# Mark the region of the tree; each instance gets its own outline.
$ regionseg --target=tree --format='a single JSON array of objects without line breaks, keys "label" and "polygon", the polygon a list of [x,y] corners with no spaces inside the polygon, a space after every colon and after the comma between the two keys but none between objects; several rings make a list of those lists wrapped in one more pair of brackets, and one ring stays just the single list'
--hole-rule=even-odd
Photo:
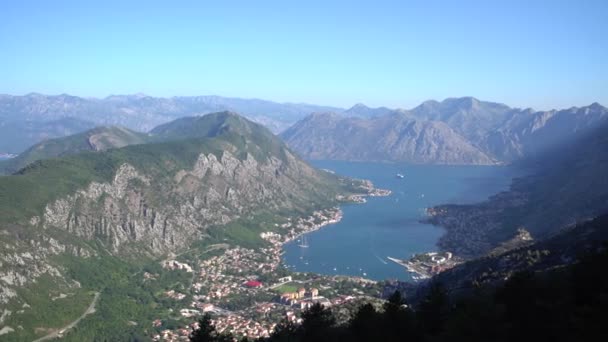
[{"label": "tree", "polygon": [[320,342],[325,341],[332,341],[332,329],[335,324],[335,318],[330,309],[325,308],[322,304],[316,303],[303,313],[302,314],[302,325],[301,325],[303,341],[316,341]]},{"label": "tree", "polygon": [[211,318],[209,314],[205,314],[198,320],[199,326],[198,330],[194,330],[190,336],[190,342],[208,342],[215,341],[216,333],[215,327],[211,324]]},{"label": "tree", "polygon": [[442,332],[449,313],[449,301],[447,293],[442,285],[437,282],[433,282],[430,287],[429,293],[420,303],[416,312],[420,328],[424,334],[435,336]]},{"label": "tree", "polygon": [[407,305],[405,300],[402,296],[400,291],[395,291],[388,299],[383,306],[384,310],[379,323],[383,335],[382,340],[387,341],[402,341],[408,339],[415,340],[418,335],[415,325],[415,318],[413,313]]},{"label": "tree", "polygon": [[232,342],[235,338],[230,334],[218,334],[215,328],[211,322],[211,318],[209,314],[205,314],[198,321],[199,325],[198,329],[193,331],[189,338],[191,342]]},{"label": "tree", "polygon": [[299,332],[298,326],[292,322],[286,319],[284,319],[275,327],[272,333],[268,339],[269,341],[284,342],[294,342],[299,340],[298,334]]},{"label": "tree", "polygon": [[378,321],[379,315],[375,308],[370,303],[362,305],[351,319],[349,323],[348,328],[352,336],[351,339],[355,341],[373,341],[380,340],[380,337],[378,333]]}]

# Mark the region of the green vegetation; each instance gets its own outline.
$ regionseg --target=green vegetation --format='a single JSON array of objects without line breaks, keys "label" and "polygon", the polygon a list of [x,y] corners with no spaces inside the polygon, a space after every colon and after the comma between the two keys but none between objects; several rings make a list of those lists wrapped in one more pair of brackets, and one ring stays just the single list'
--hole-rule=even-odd
[{"label": "green vegetation", "polygon": [[0,173],[8,174],[13,173],[34,162],[40,160],[76,154],[88,151],[100,151],[112,148],[118,148],[130,145],[146,143],[150,141],[150,137],[146,134],[136,132],[120,127],[98,127],[85,132],[65,137],[44,141],[31,147],[16,157],[6,161],[0,162]]},{"label": "green vegetation", "polygon": [[297,292],[299,288],[302,288],[303,284],[299,282],[291,282],[284,284],[274,289],[276,291],[281,294],[286,293],[293,292]]},{"label": "green vegetation", "polygon": [[[150,322],[157,318],[174,318],[181,321],[180,316],[173,316],[170,310],[176,311],[182,307],[181,302],[177,302],[166,297],[163,292],[173,289],[182,290],[190,285],[191,275],[183,271],[170,271],[163,269],[157,261],[151,261],[139,266],[135,266],[120,259],[109,255],[87,259],[69,258],[63,262],[69,269],[70,275],[82,284],[84,288],[94,289],[102,292],[94,315],[88,316],[66,335],[65,341],[124,341],[135,340],[146,341],[150,333]],[[155,275],[154,281],[148,281],[143,277],[144,271]]]},{"label": "green vegetation", "polygon": [[[42,336],[71,322],[81,315],[87,308],[93,299],[93,293],[85,289],[75,289],[64,287],[58,287],[55,283],[55,279],[45,275],[40,277],[35,284],[27,288],[23,288],[19,290],[19,295],[24,304],[20,305],[13,304],[6,308],[12,312],[5,320],[4,325],[14,327],[23,327],[23,334],[14,337],[12,333],[2,337],[2,341],[14,341],[31,340]],[[36,310],[28,309],[31,307],[36,308]]]},{"label": "green vegetation", "polygon": [[[130,145],[98,152],[85,148],[86,134],[49,142],[37,154],[32,151],[31,158],[58,157],[33,161],[13,175],[0,177],[0,223],[6,234],[0,234],[0,252],[7,255],[29,253],[40,259],[42,265],[57,268],[62,275],[47,279],[32,277],[10,304],[13,312],[19,311],[23,302],[29,302],[28,314],[10,316],[11,327],[23,327],[24,331],[10,332],[11,339],[42,337],[52,331],[35,328],[59,328],[81,316],[91,302],[94,293],[99,293],[94,314],[85,317],[63,337],[68,341],[105,340],[109,341],[140,340],[167,326],[181,326],[188,321],[180,316],[178,310],[188,306],[192,273],[163,270],[158,263],[162,253],[172,248],[176,259],[186,261],[196,269],[199,260],[220,254],[229,245],[255,249],[269,244],[259,237],[261,232],[280,231],[278,224],[285,223],[285,217],[299,216],[336,204],[335,194],[355,191],[355,182],[342,182],[336,176],[306,168],[304,162],[292,160],[283,143],[263,127],[229,113],[219,113],[196,119],[184,126],[193,131],[167,130],[152,138],[137,136],[120,141]],[[270,208],[263,202],[252,208],[237,208],[228,216],[240,218],[224,226],[209,227],[201,223],[202,239],[191,244],[181,243],[183,250],[172,246],[169,235],[159,249],[149,241],[126,238],[118,241],[107,238],[112,234],[123,234],[130,222],[124,217],[140,209],[144,211],[167,207],[178,208],[187,201],[200,199],[181,195],[173,177],[178,171],[191,169],[202,153],[220,158],[225,150],[242,159],[249,153],[263,163],[268,158],[290,161],[278,166],[274,176],[287,175],[278,186],[271,178],[265,185],[284,195]],[[127,203],[131,198],[119,198],[110,204],[121,211],[107,233],[95,220],[116,213],[105,207],[108,194],[101,194],[101,200],[85,199],[70,204],[68,209],[75,223],[67,229],[43,227],[31,218],[40,218],[48,204],[86,188],[93,182],[110,183],[123,164],[129,164],[150,180],[150,184],[137,180],[130,180],[126,187],[139,195],[138,203]],[[226,307],[236,309],[251,305],[255,301],[270,301],[267,295],[249,298],[227,298]],[[28,267],[4,263],[1,270],[30,276]],[[56,304],[68,298],[53,301],[45,296],[52,293],[69,295],[69,304],[57,309]],[[280,270],[275,274],[265,274],[260,280],[266,283],[273,282],[286,271]],[[182,301],[166,296],[168,290],[175,290],[188,295]],[[104,136],[95,141],[106,147],[115,142]],[[159,318],[164,319],[161,327],[152,328],[150,322]],[[232,186],[240,186],[228,176],[221,180]],[[90,231],[80,230],[84,220],[88,220]],[[190,229],[187,234],[198,235],[197,229]],[[220,193],[228,190],[217,186]],[[137,144],[140,137],[146,144]],[[81,207],[86,209],[79,218]],[[258,189],[244,189],[250,192]]]}]

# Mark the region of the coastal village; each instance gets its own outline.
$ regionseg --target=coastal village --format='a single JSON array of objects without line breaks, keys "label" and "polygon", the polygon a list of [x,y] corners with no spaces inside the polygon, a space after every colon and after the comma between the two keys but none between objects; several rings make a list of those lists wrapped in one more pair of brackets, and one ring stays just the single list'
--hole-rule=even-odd
[{"label": "coastal village", "polygon": [[[282,248],[285,243],[298,239],[302,235],[340,221],[343,213],[338,207],[315,211],[309,217],[289,218],[283,223],[274,225],[274,230],[260,233],[260,238],[265,241],[264,247],[254,249],[235,246],[218,246],[223,251],[194,265],[172,259],[165,260],[160,264],[167,270],[184,272],[192,275],[190,287],[182,291],[168,290],[163,293],[165,297],[176,302],[181,308],[175,312],[184,324],[177,328],[165,328],[163,319],[159,317],[150,323],[155,332],[152,337],[156,341],[186,341],[193,330],[198,328],[198,318],[205,313],[212,314],[212,322],[219,333],[231,333],[237,338],[246,337],[252,339],[269,336],[279,322],[286,320],[297,324],[301,322],[300,313],[316,303],[335,309],[360,301],[372,301],[394,290],[402,290],[406,283],[395,281],[384,284],[360,277],[336,276],[290,272],[282,262]],[[448,252],[431,252],[412,256],[411,260],[389,259],[405,267],[413,276],[413,280],[423,280],[463,262]],[[365,202],[365,196],[353,195],[339,199],[361,204]],[[389,190],[372,189],[369,196],[386,196],[390,194]],[[143,277],[152,281],[155,276],[147,273]]]},{"label": "coastal village", "polygon": [[[289,219],[285,223],[275,226],[282,234],[271,231],[261,233],[259,237],[266,242],[265,247],[252,249],[237,246],[224,249],[222,253],[201,261],[195,266],[173,259],[164,260],[160,265],[167,270],[183,272],[191,274],[192,282],[189,288],[182,291],[168,290],[163,293],[165,297],[176,302],[181,308],[174,313],[180,317],[180,321],[189,322],[177,328],[164,328],[163,319],[159,317],[150,323],[155,332],[152,337],[156,341],[185,341],[193,330],[197,328],[197,320],[200,315],[207,313],[212,314],[212,321],[218,332],[229,332],[238,338],[247,337],[252,339],[269,336],[277,324],[283,320],[299,323],[301,311],[307,309],[315,303],[320,303],[328,307],[339,306],[356,300],[378,298],[381,294],[382,288],[377,282],[359,277],[336,276],[296,273],[287,271],[281,262],[283,244],[296,239],[301,235],[337,222],[342,218],[342,212],[338,207],[314,212],[310,217]],[[149,281],[154,281],[155,275],[147,273],[143,277]]]},{"label": "coastal village", "polygon": [[401,260],[396,258],[388,257],[388,259],[406,268],[408,272],[415,274],[411,277],[415,280],[428,279],[434,275],[454,267],[463,262],[459,258],[455,258],[451,252],[428,252],[430,253],[416,254],[408,260]]},{"label": "coastal village", "polygon": [[[279,322],[286,320],[297,324],[301,322],[300,313],[316,303],[335,309],[360,301],[372,301],[387,294],[387,287],[391,291],[400,290],[406,283],[395,281],[384,284],[360,277],[336,276],[290,272],[282,262],[282,248],[285,243],[298,239],[302,235],[340,221],[343,215],[339,207],[315,211],[309,217],[290,218],[280,224],[275,224],[273,230],[260,233],[260,238],[265,241],[264,246],[256,249],[224,245],[218,246],[218,254],[192,264],[174,259],[164,260],[160,265],[167,270],[183,272],[191,275],[191,285],[181,291],[167,290],[162,295],[175,302],[179,308],[174,313],[183,324],[178,327],[167,328],[161,316],[152,321],[151,325],[155,332],[152,337],[154,341],[186,341],[193,330],[198,328],[198,318],[205,313],[212,314],[212,322],[219,333],[231,333],[237,338],[246,337],[252,339],[269,336]],[[408,261],[388,257],[393,261],[405,267],[410,272],[416,274],[413,279],[424,279],[455,266],[461,261],[448,252],[433,252],[415,255]],[[365,196],[355,195],[340,199],[360,203],[365,202]],[[388,196],[390,190],[370,190],[370,196]],[[154,281],[156,275],[145,273],[143,278]]]}]

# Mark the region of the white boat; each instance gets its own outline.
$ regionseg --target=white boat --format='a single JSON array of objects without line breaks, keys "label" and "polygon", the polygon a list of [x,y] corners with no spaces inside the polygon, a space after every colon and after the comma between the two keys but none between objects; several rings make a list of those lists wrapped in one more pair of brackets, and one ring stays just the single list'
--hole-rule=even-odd
[{"label": "white boat", "polygon": [[298,246],[302,248],[308,248],[309,246],[308,242],[305,235],[304,234],[301,240],[301,242]]},{"label": "white boat", "polygon": [[398,173],[397,172],[396,177],[402,179],[404,178],[404,175],[400,173]]}]

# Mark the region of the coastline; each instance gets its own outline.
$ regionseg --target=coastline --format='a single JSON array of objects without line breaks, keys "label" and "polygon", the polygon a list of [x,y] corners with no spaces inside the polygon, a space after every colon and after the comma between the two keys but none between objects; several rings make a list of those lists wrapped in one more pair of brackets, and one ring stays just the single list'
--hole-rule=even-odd
[{"label": "coastline", "polygon": [[[282,256],[286,244],[306,234],[319,230],[323,227],[338,223],[342,220],[344,214],[340,207],[337,206],[326,209],[314,211],[311,215],[306,218],[299,218],[294,222],[289,218],[287,223],[280,226],[283,228],[291,228],[287,234],[283,235],[272,233],[262,233],[262,238],[270,241],[275,240],[280,246]],[[346,196],[339,195],[335,198],[345,204],[363,204],[367,202],[366,197],[382,197],[392,195],[392,190],[374,188],[370,181],[365,181],[365,189],[368,193],[354,194]],[[336,277],[345,277],[354,280],[366,282],[375,282],[377,281],[358,276],[336,275]],[[320,219],[320,222],[312,223],[315,219]],[[276,240],[280,235],[280,241]],[[283,264],[283,259],[280,263]]]},{"label": "coastline", "polygon": [[[282,228],[292,228],[283,240],[282,245],[292,241],[305,234],[316,231],[326,226],[340,222],[343,217],[343,212],[341,208],[337,206],[326,209],[315,211],[305,219],[303,218],[298,218],[293,228],[294,222],[291,222],[291,218],[288,219],[288,223],[281,225]],[[374,188],[370,181],[365,181],[365,189],[368,193],[354,194],[346,196],[338,195],[336,199],[345,203],[365,204],[367,201],[366,197],[383,197],[388,196],[393,193],[391,190]],[[322,222],[313,223],[314,219],[320,219]],[[299,229],[299,231],[295,231],[295,229]]]}]

